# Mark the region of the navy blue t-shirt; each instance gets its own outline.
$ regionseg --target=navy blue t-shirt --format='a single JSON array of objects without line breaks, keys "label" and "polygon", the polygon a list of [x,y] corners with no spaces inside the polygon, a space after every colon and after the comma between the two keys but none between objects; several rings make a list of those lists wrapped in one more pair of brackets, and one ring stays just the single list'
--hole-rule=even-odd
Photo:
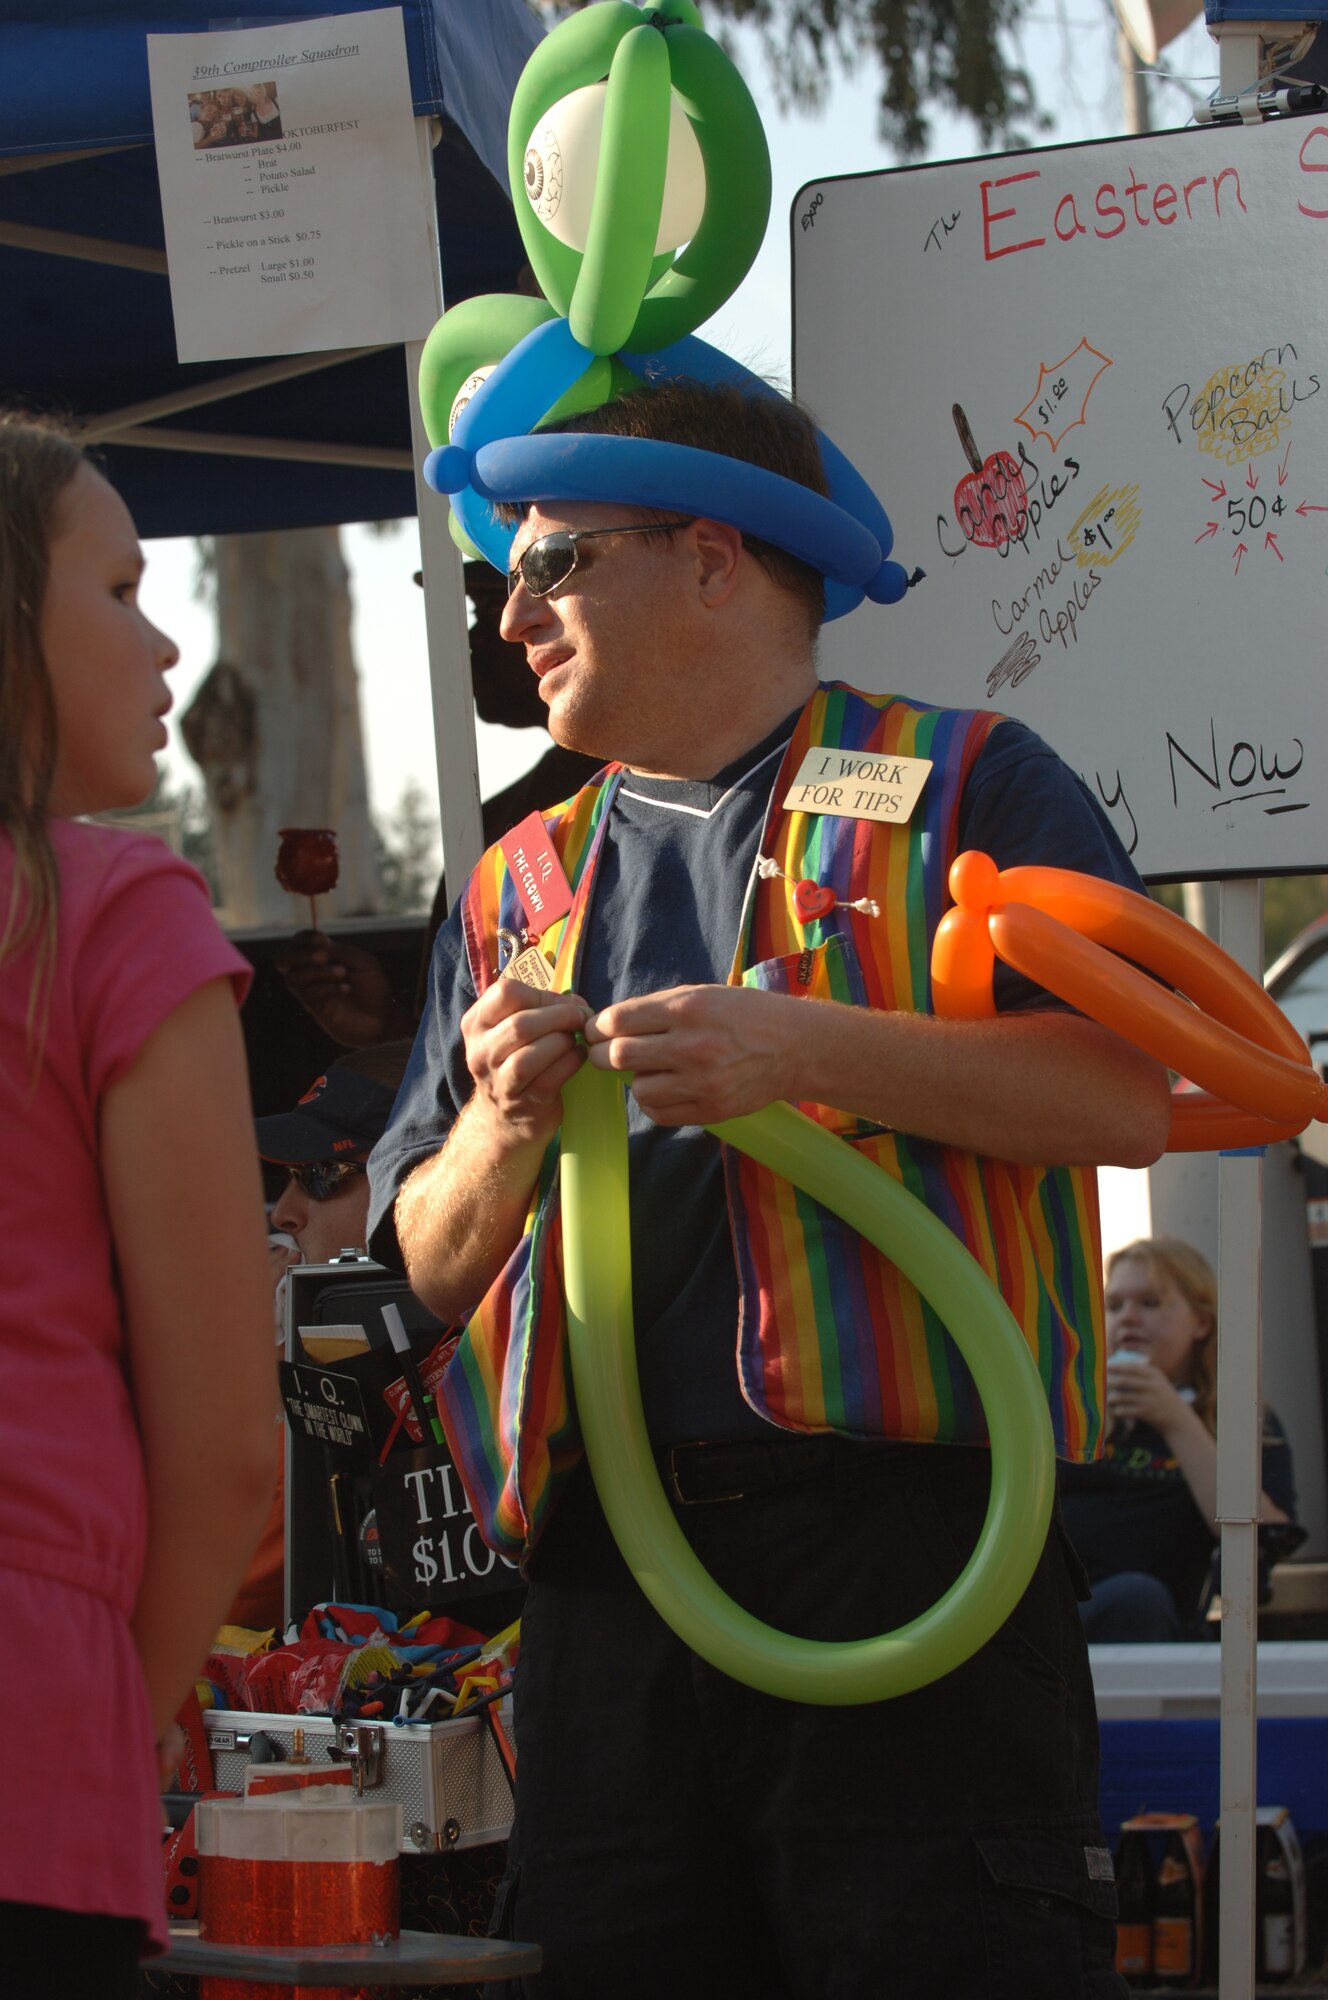
[{"label": "navy blue t-shirt", "polygon": [[[1093,1585],[1121,1573],[1138,1572],[1155,1577],[1168,1587],[1183,1622],[1188,1624],[1198,1610],[1217,1541],[1214,1527],[1204,1520],[1177,1460],[1160,1434],[1146,1423],[1138,1422],[1112,1430],[1101,1459],[1088,1465],[1066,1464],[1058,1467],[1063,1523]],[[1295,1522],[1297,1505],[1291,1448],[1282,1425],[1272,1410],[1264,1409],[1261,1486],[1268,1498]]]},{"label": "navy blue t-shirt", "polygon": [[[726,982],[735,952],[744,900],[779,763],[797,716],[708,782],[626,776],[615,797],[585,934],[578,992],[596,1011],[616,999],[682,985]],[[769,1434],[769,1425],[741,1398],[736,1367],[738,1294],[718,1142],[698,1127],[660,1128],[641,1114],[628,1093],[633,1301],[644,1408],[655,1444]],[[1080,870],[1138,889],[1142,886],[1105,815],[1082,783],[1041,739],[1019,722],[1005,721],[994,730],[974,765],[960,805],[959,845],[988,853],[1000,868],[1037,862]],[[414,1166],[437,1150],[471,1090],[458,1023],[475,998],[456,910],[436,941],[426,1010],[388,1132],[373,1155],[369,1249],[385,1262],[400,1263],[390,1216],[395,1193]],[[1058,1007],[1061,1003],[997,962],[995,997],[999,1010]]]}]

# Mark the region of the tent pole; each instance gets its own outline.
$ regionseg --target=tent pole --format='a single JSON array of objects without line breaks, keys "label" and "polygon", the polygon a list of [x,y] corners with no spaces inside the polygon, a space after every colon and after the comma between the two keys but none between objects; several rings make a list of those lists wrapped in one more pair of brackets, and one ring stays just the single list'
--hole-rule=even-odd
[{"label": "tent pole", "polygon": [[[1251,2000],[1254,1992],[1255,1810],[1257,1802],[1257,1530],[1261,1485],[1261,1264],[1263,1161],[1261,1148],[1244,1155],[1218,1157],[1218,1411],[1217,1512],[1221,1546],[1220,1846],[1219,1985],[1221,2000]],[[1219,892],[1220,945],[1257,981],[1262,982],[1262,881],[1223,879]]]},{"label": "tent pole", "polygon": [[[464,586],[460,554],[448,531],[449,504],[425,484],[421,468],[429,447],[418,399],[418,379],[423,340],[404,343],[423,581],[444,865],[447,879],[449,907],[455,903],[483,848],[477,752]],[[433,131],[438,121],[416,119],[420,171],[426,182],[437,312],[441,317],[443,306],[432,156]]]},{"label": "tent pole", "polygon": [[14,248],[169,276],[165,249],[115,242],[102,238],[49,229],[8,221],[0,221],[0,244]]},{"label": "tent pole", "polygon": [[382,446],[339,444],[316,440],[285,439],[218,432],[203,432],[151,426],[106,432],[93,430],[95,440],[120,446],[247,458],[340,465],[394,472],[410,472],[412,461],[410,451]]},{"label": "tent pole", "polygon": [[0,160],[0,178],[66,164],[81,163],[105,156],[129,151],[144,150],[151,141],[132,141],[126,143],[74,148],[48,153],[19,155]]},{"label": "tent pole", "polygon": [[[87,442],[109,442],[120,429],[142,424],[314,372],[381,351],[373,346],[283,357],[256,367],[191,385],[175,392],[118,409],[102,412],[84,426],[81,434]],[[284,455],[278,450],[272,456]]]}]

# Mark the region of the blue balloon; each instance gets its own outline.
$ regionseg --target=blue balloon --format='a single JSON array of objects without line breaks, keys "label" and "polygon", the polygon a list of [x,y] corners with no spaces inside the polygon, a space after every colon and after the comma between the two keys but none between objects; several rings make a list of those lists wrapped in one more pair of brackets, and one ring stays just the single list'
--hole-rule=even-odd
[{"label": "blue balloon", "polygon": [[484,446],[476,453],[472,483],[486,499],[506,501],[615,501],[722,520],[776,546],[833,579],[863,589],[880,567],[883,553],[877,537],[835,502],[792,480],[739,459],[675,443],[588,433],[548,433],[508,438]]},{"label": "blue balloon", "polygon": [[[429,485],[449,495],[463,533],[493,566],[507,573],[515,529],[497,520],[491,502],[582,501],[634,504],[723,520],[816,568],[825,579],[826,620],[844,615],[868,596],[881,603],[898,602],[909,585],[905,571],[889,558],[893,537],[887,514],[849,460],[818,430],[830,497],[743,460],[658,440],[621,438],[586,432],[535,432],[535,427],[596,358],[574,339],[564,318],[537,327],[517,344],[481,385],[459,415],[450,443],[430,453],[423,468]],[[645,383],[677,378],[733,383],[748,394],[777,397],[779,392],[711,345],[690,335],[659,353],[620,357]]]},{"label": "blue balloon", "polygon": [[492,440],[530,432],[597,358],[573,339],[566,319],[557,318],[538,327],[516,344],[483,382],[459,414],[449,444],[429,454],[424,467],[426,482],[449,495],[465,535],[493,566],[506,573],[514,529],[498,521],[472,485],[474,452]]},{"label": "blue balloon", "polygon": [[[691,334],[666,349],[649,354],[623,353],[619,358],[646,383],[683,378],[709,383],[731,383],[746,395],[779,398],[780,391],[721,350]],[[890,555],[893,545],[893,529],[879,498],[847,457],[818,426],[817,435],[831,498],[876,536],[882,560]],[[908,576],[899,564],[882,561],[881,569],[865,593],[882,604],[900,601],[908,588]],[[863,591],[826,576],[826,622],[854,609],[862,600]]]}]

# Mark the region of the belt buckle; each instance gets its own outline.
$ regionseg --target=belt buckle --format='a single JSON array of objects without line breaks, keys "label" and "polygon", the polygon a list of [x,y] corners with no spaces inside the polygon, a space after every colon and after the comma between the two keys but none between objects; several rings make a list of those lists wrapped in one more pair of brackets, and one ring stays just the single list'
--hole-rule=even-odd
[{"label": "belt buckle", "polygon": [[682,1491],[679,1478],[678,1453],[704,1452],[708,1447],[707,1441],[697,1441],[683,1445],[669,1446],[666,1484],[672,1498],[684,1506],[700,1504],[725,1503],[740,1500],[746,1497],[745,1489],[687,1494]]}]

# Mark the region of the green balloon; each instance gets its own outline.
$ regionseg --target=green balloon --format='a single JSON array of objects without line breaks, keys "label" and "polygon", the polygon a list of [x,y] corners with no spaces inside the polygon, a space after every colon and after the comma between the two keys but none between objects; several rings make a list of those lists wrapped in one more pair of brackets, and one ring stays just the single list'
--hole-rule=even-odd
[{"label": "green balloon", "polygon": [[418,388],[422,417],[430,444],[435,447],[448,444],[451,407],[463,382],[481,368],[494,366],[523,338],[558,315],[546,300],[514,295],[489,295],[470,298],[449,309],[435,324],[421,349]]},{"label": "green balloon", "polygon": [[747,274],[762,244],[771,205],[771,173],[768,147],[760,116],[743,79],[720,46],[697,27],[679,26],[666,35],[673,86],[693,126],[704,164],[706,189],[703,217],[695,235],[644,300],[626,345],[633,353],[655,353],[691,333],[723,305]]},{"label": "green balloon", "polygon": [[[462,384],[481,368],[496,366],[523,337],[557,316],[545,300],[513,295],[485,295],[461,302],[438,321],[425,342],[420,361],[419,390],[422,417],[430,444],[437,446],[448,442],[451,409]],[[584,374],[540,417],[540,425],[595,408],[638,381],[634,374],[617,359],[597,357],[589,360]],[[458,544],[469,550],[469,542]]]},{"label": "green balloon", "polygon": [[553,104],[578,89],[605,79],[619,42],[644,24],[641,11],[626,0],[602,0],[561,22],[531,53],[514,90],[508,128],[509,183],[517,222],[531,267],[544,294],[562,316],[568,315],[582,261],[582,252],[560,242],[545,228],[528,199],[525,183],[526,154],[531,134]]},{"label": "green balloon", "polygon": [[[786,1103],[708,1128],[815,1197],[870,1240],[912,1280],[945,1322],[969,1365],[984,1406],[991,1442],[992,1480],[988,1510],[976,1547],[962,1573],[929,1611],[879,1638],[834,1644],[779,1633],[741,1609],[720,1590],[691,1550],[661,1486],[642,1414],[632,1319],[626,1121],[621,1078],[587,1063],[564,1089],[561,1158],[563,1253],[570,1356],[578,1416],[596,1489],[617,1544],[651,1604],[690,1649],[733,1678],[768,1694],[824,1706],[862,1703],[911,1692],[956,1668],[991,1638],[1013,1611],[1036,1567],[1050,1520],[1054,1449],[1045,1397],[1031,1354],[1009,1309],[968,1251],[906,1188]],[[889,1550],[863,1553],[885,1563]]]},{"label": "green balloon", "polygon": [[[517,83],[509,121],[508,160],[512,198],[527,255],[545,296],[570,320],[575,337],[602,353],[634,289],[636,310],[618,345],[636,353],[654,352],[685,337],[717,310],[745,277],[763,241],[772,196],[769,153],[759,113],[741,76],[719,45],[702,30],[698,9],[687,0],[674,0],[654,10],[655,26],[645,27],[642,13],[624,0],[603,0],[564,21],[534,50]],[[552,105],[575,90],[609,77],[621,44],[639,31],[653,35],[660,25],[672,86],[693,125],[706,173],[705,208],[695,237],[680,253],[654,260],[648,275],[639,273],[640,241],[615,241],[616,219],[600,223],[601,210],[632,218],[633,233],[648,211],[652,245],[658,224],[655,141],[636,145],[630,119],[610,171],[608,115],[592,217],[592,244],[602,235],[578,317],[571,317],[590,244],[585,253],[557,241],[540,221],[525,193],[525,165],[529,138]],[[653,96],[643,106],[634,88],[632,98],[642,120],[662,114]],[[618,252],[631,260],[619,274],[613,267]]]},{"label": "green balloon", "polygon": [[663,35],[642,24],[618,42],[609,71],[595,194],[585,251],[567,315],[573,338],[596,355],[611,355],[627,344],[650,281],[668,163],[671,92],[669,58]]},{"label": "green balloon", "polygon": [[487,561],[487,559],[464,532],[455,510],[449,510],[448,519],[448,530],[452,540],[465,561]]}]

